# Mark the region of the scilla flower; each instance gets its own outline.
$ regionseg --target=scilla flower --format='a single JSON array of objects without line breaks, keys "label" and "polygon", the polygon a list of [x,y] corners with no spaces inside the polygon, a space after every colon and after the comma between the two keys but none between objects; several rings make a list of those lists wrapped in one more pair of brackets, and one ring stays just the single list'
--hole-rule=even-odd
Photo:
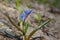
[{"label": "scilla flower", "polygon": [[32,11],[32,9],[27,10],[29,9],[24,9],[24,13],[27,15],[31,13]]},{"label": "scilla flower", "polygon": [[20,19],[23,20],[27,17],[25,16],[28,15],[32,12],[32,9],[27,10],[29,9],[24,9],[24,11],[20,13]]},{"label": "scilla flower", "polygon": [[23,20],[26,18],[26,15],[23,13],[20,14],[20,19]]}]

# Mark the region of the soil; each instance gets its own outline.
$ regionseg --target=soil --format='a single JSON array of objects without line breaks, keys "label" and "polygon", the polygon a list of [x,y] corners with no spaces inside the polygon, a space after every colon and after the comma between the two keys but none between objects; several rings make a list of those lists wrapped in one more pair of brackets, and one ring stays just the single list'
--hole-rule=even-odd
[{"label": "soil", "polygon": [[[45,4],[37,4],[37,3],[32,3],[32,2],[30,2],[33,5],[34,8],[31,14],[29,16],[27,19],[29,23],[29,29],[27,33],[27,36],[33,29],[36,28],[37,25],[38,23],[36,23],[37,17],[36,16],[37,13],[39,13],[41,15],[42,18],[41,19],[43,18],[44,21],[45,19],[50,18],[53,19],[53,20],[49,23],[47,25],[45,25],[49,31],[47,32],[50,33],[51,35],[46,35],[46,33],[42,32],[41,30],[38,30],[32,37],[37,37],[38,36],[44,37],[40,39],[37,39],[37,40],[60,40],[60,14],[59,13],[52,13],[48,11],[50,10],[50,8],[49,5],[48,5],[47,4],[45,5]],[[3,13],[5,13],[5,12],[8,13],[11,18],[14,20],[14,22],[17,24],[18,22],[17,20],[19,19],[17,18],[19,16],[19,13],[21,12],[15,9],[16,6],[15,5],[13,1],[12,2],[10,1],[9,3],[7,3],[0,1],[0,4],[1,6],[0,6],[0,20],[2,19],[3,20],[6,21],[6,19],[7,19],[7,23],[9,23],[9,24],[11,27],[8,28],[12,28],[14,32],[15,31],[18,34],[21,32],[19,31],[8,20],[4,15]],[[0,40],[15,40],[15,39],[11,39],[12,38],[4,37],[4,36],[0,35]],[[22,3],[20,9],[22,9],[23,8],[24,9],[24,8],[29,8],[26,6],[26,7],[23,7],[23,4]],[[43,16],[45,16],[43,17]],[[12,2],[13,2],[13,3]],[[12,3],[12,4],[11,3]],[[6,19],[5,18],[6,18]],[[17,20],[16,19],[17,19]],[[0,21],[1,22],[1,21]],[[53,36],[52,36],[53,35]]]}]

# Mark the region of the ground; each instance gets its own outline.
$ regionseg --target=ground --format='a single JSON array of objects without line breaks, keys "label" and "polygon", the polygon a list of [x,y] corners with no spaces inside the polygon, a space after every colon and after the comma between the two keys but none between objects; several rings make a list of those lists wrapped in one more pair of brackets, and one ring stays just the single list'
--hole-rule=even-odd
[{"label": "ground", "polygon": [[[49,10],[49,6],[44,4],[37,4],[37,3],[32,3],[33,7],[35,7],[27,20],[29,20],[29,24],[30,24],[29,30],[28,31],[27,35],[30,33],[30,31],[32,31],[37,26],[37,23],[33,22],[32,20],[36,19],[36,16],[35,15],[36,15],[36,13],[38,13],[41,14],[41,16],[46,16],[44,18],[52,18],[53,20],[47,26],[49,30],[49,33],[55,36],[54,38],[53,36],[50,35],[48,36],[45,34],[40,30],[33,35],[33,37],[36,37],[36,36],[43,36],[43,38],[41,40],[60,40],[60,14],[57,13],[52,13],[48,11]],[[6,18],[5,16],[3,16],[3,14],[4,12],[7,12],[12,19],[14,19],[15,22],[17,23],[15,20],[18,16],[19,15],[19,11],[16,10],[15,8],[14,8],[15,6],[14,6],[15,4],[13,3],[13,4],[9,3],[7,4],[7,3],[2,2],[0,3],[1,6],[0,6],[0,19],[3,19],[4,20],[3,18]],[[0,40],[15,40],[10,38],[12,38],[4,37],[4,36],[0,35]],[[13,27],[9,27],[12,28],[14,31],[17,32],[17,29],[14,26]],[[21,5],[21,8],[25,8],[25,7],[23,7],[23,5]],[[32,21],[32,24],[31,21]],[[19,33],[19,31],[18,32]],[[27,8],[27,7],[26,7]],[[56,37],[56,38],[55,38]],[[38,40],[38,39],[37,40]]]}]

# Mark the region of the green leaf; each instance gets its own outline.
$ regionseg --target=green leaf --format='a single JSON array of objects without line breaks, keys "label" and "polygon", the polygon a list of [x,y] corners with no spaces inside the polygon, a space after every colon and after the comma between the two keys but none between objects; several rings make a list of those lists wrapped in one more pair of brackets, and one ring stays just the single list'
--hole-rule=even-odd
[{"label": "green leaf", "polygon": [[40,25],[41,15],[39,14],[37,14],[37,19]]},{"label": "green leaf", "polygon": [[33,5],[31,4],[28,5],[29,8],[33,8]]},{"label": "green leaf", "polygon": [[33,34],[37,31],[43,27],[45,26],[43,25],[45,25],[51,21],[51,19],[49,19],[47,20],[38,27],[33,30],[28,36],[28,38],[32,37]]},{"label": "green leaf", "polygon": [[20,19],[19,23],[21,27],[22,24],[22,21]]},{"label": "green leaf", "polygon": [[19,0],[15,0],[16,4],[16,5],[17,10],[20,6]]},{"label": "green leaf", "polygon": [[21,13],[24,14],[24,9],[23,10],[22,8]]},{"label": "green leaf", "polygon": [[24,31],[26,35],[28,28],[28,20],[25,24],[25,28]]},{"label": "green leaf", "polygon": [[13,25],[20,31],[24,34],[24,31],[12,20],[7,13],[4,13],[5,15],[8,19],[12,25]]},{"label": "green leaf", "polygon": [[48,23],[52,20],[48,18],[48,19],[39,26],[38,29],[40,29],[44,27],[44,25],[48,24]]}]

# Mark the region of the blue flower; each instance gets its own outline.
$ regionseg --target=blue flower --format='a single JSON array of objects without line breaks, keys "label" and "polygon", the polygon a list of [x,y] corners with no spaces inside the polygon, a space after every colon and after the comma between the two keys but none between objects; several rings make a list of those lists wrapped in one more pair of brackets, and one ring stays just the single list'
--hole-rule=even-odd
[{"label": "blue flower", "polygon": [[20,13],[20,19],[23,20],[27,17],[26,16],[24,13]]},{"label": "blue flower", "polygon": [[28,9],[24,9],[20,14],[19,19],[24,20],[28,14],[30,14],[32,11],[32,9],[26,10]]},{"label": "blue flower", "polygon": [[27,10],[29,9],[24,9],[24,13],[27,15],[31,13],[32,11],[32,9]]}]

